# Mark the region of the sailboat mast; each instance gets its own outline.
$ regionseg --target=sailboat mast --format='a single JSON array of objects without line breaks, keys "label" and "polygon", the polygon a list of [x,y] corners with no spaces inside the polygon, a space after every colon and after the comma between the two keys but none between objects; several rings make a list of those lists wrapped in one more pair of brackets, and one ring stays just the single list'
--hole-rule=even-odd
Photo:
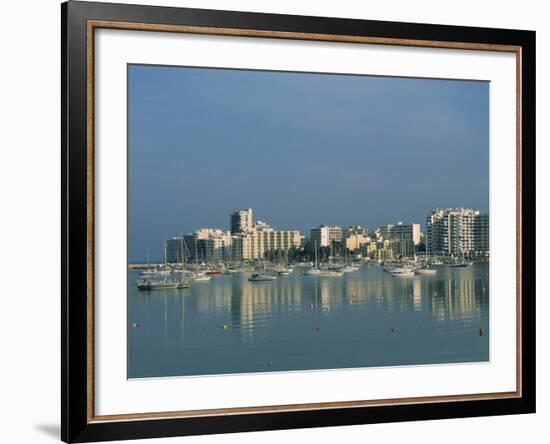
[{"label": "sailboat mast", "polygon": [[314,244],[315,252],[315,269],[318,269],[318,258],[317,253],[318,255],[317,250],[317,242],[316,240]]}]

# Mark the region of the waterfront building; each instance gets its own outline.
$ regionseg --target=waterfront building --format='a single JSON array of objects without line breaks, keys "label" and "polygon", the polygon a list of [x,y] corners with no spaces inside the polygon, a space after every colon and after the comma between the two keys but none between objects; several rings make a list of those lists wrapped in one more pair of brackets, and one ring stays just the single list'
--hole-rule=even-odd
[{"label": "waterfront building", "polygon": [[298,248],[301,244],[301,238],[299,230],[275,230],[266,223],[261,221],[254,222],[253,217],[253,209],[240,210],[231,214],[230,220],[232,240],[231,245],[231,257],[236,260],[252,260],[264,258],[267,252],[273,251],[277,251],[283,254],[292,248]]},{"label": "waterfront building", "polygon": [[268,252],[279,252],[284,254],[292,248],[298,248],[301,244],[301,238],[299,230],[275,230],[264,222],[258,221],[250,231],[233,236],[232,255],[237,260],[246,260],[263,259]]},{"label": "waterfront building", "polygon": [[346,238],[352,235],[357,234],[361,235],[366,238],[369,234],[368,228],[360,225],[352,225],[343,230],[343,234],[345,238]]},{"label": "waterfront building", "polygon": [[391,248],[394,255],[404,257],[412,257],[416,254],[416,249],[420,243],[421,237],[420,224],[404,224],[400,222],[396,224],[388,224],[380,226],[377,232],[379,239],[386,241],[391,241]]},{"label": "waterfront building", "polygon": [[233,212],[230,216],[230,226],[231,234],[234,235],[241,233],[245,233],[251,231],[253,228],[253,210],[250,208],[246,209],[240,210]]},{"label": "waterfront building", "polygon": [[376,242],[377,246],[373,256],[376,259],[384,261],[391,260],[395,259],[395,242],[391,240],[381,240]]},{"label": "waterfront building", "polygon": [[368,238],[360,234],[350,234],[345,238],[346,247],[349,251],[353,252],[360,249],[362,245],[366,242]]},{"label": "waterfront building", "polygon": [[354,225],[346,228],[343,233],[345,241],[346,248],[350,251],[355,251],[360,249],[364,243],[366,243],[368,239],[368,229],[359,225]]},{"label": "waterfront building", "polygon": [[170,238],[166,242],[166,247],[167,261],[171,263],[182,263],[182,250],[183,250],[185,261],[217,262],[231,259],[232,247],[232,237],[230,232],[215,228],[202,228],[190,234]]},{"label": "waterfront building", "polygon": [[311,240],[319,247],[329,247],[334,242],[342,242],[342,229],[340,226],[330,225],[321,225],[318,227],[311,228],[310,233]]},{"label": "waterfront building", "polygon": [[387,240],[391,239],[391,235],[392,229],[394,225],[392,224],[384,224],[386,225],[382,225],[376,230],[377,236],[378,238],[387,239]]},{"label": "waterfront building", "polygon": [[427,217],[426,246],[428,255],[439,255],[460,257],[485,256],[489,255],[489,218],[488,214],[483,214],[477,210],[469,208],[443,208],[445,209],[433,208]]},{"label": "waterfront building", "polygon": [[474,224],[474,248],[476,256],[488,256],[490,248],[489,223],[489,214],[480,214],[476,218]]}]

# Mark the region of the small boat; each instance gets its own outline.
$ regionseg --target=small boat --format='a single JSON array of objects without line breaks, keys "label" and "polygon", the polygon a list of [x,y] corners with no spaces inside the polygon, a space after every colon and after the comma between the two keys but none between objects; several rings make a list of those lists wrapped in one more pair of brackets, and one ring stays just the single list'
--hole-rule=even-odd
[{"label": "small boat", "polygon": [[150,268],[145,270],[140,273],[140,276],[152,276],[156,274],[157,274],[157,270],[154,268]]},{"label": "small boat", "polygon": [[344,275],[344,272],[342,271],[328,270],[316,270],[319,272],[315,274],[320,277],[340,277]]},{"label": "small boat", "polygon": [[210,271],[206,271],[206,275],[219,275],[223,272],[220,270],[208,270]]},{"label": "small boat", "polygon": [[200,274],[198,274],[193,277],[193,282],[204,282],[209,281],[211,280],[211,276],[204,275]]},{"label": "small boat", "polygon": [[415,273],[421,275],[433,275],[437,274],[437,270],[436,269],[426,268],[420,268],[415,270]]},{"label": "small boat", "polygon": [[158,281],[146,279],[140,280],[136,283],[138,290],[144,290],[148,291],[152,290],[169,289],[173,289],[178,288],[179,283],[176,281],[168,280],[166,279],[162,281]]},{"label": "small boat", "polygon": [[263,271],[264,272],[258,273],[253,273],[251,277],[247,280],[254,282],[268,281],[272,281],[276,280],[276,276],[271,275],[267,274],[266,270],[266,266],[264,262]]},{"label": "small boat", "polygon": [[276,276],[270,275],[263,273],[254,273],[248,280],[253,282],[268,281],[272,281],[276,280]]},{"label": "small boat", "polygon": [[413,272],[414,272],[414,267],[410,266],[395,266],[391,267],[385,267],[384,270],[385,271],[391,274],[397,273],[396,274],[400,273]]},{"label": "small boat", "polygon": [[358,270],[358,267],[353,266],[349,265],[342,267],[338,270],[346,273],[353,272]]},{"label": "small boat", "polygon": [[286,276],[290,275],[291,271],[288,269],[281,269],[277,271],[277,274],[281,276]]},{"label": "small boat", "polygon": [[179,289],[183,289],[190,288],[190,281],[187,279],[183,279],[179,281],[176,288]]},{"label": "small boat", "polygon": [[466,262],[459,262],[457,263],[451,263],[447,264],[448,267],[455,268],[459,268],[466,267],[470,264]]},{"label": "small boat", "polygon": [[394,277],[411,277],[415,275],[415,272],[412,270],[404,270],[402,271],[397,271],[391,272],[391,275]]}]

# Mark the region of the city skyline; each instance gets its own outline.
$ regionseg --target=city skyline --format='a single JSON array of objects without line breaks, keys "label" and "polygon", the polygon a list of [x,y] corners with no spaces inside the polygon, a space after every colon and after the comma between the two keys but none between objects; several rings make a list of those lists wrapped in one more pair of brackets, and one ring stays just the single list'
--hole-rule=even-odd
[{"label": "city skyline", "polygon": [[186,261],[219,262],[245,261],[263,259],[267,256],[289,258],[299,252],[309,257],[314,248],[329,248],[337,256],[347,255],[346,251],[377,260],[393,260],[397,258],[415,258],[420,251],[431,256],[472,257],[488,259],[490,247],[489,230],[489,215],[473,208],[433,208],[427,216],[426,232],[421,232],[421,224],[397,222],[369,228],[359,225],[342,226],[321,224],[310,229],[308,233],[302,233],[298,230],[279,230],[264,221],[254,220],[254,209],[249,208],[237,210],[229,215],[231,230],[225,230],[219,227],[200,227],[192,232],[169,237],[163,243],[164,259],[169,263],[181,263]]},{"label": "city skyline", "polygon": [[425,228],[426,215],[432,207],[466,207],[488,212],[489,201],[488,188],[488,82],[482,82],[192,68],[133,66],[129,66],[129,164],[128,247],[130,261],[144,259],[149,248],[152,256],[160,255],[161,243],[168,237],[203,227],[230,229],[228,214],[241,208],[254,208],[257,220],[265,220],[280,230],[299,230],[303,235],[319,224],[346,226],[359,224],[374,228],[388,223],[419,223]]}]

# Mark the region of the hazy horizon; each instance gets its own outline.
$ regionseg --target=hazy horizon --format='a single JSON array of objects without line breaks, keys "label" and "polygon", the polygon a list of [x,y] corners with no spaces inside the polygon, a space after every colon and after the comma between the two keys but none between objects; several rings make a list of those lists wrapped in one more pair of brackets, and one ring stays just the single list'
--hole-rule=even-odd
[{"label": "hazy horizon", "polygon": [[229,213],[242,208],[253,208],[255,220],[262,220],[277,229],[297,229],[307,236],[311,227],[326,223],[344,226],[358,224],[373,229],[383,224],[418,223],[424,226],[427,212],[433,207],[470,207],[489,212],[489,82],[446,80],[198,68],[128,65],[128,252],[130,261],[144,260],[148,249],[153,259],[161,256],[161,244],[164,239],[203,227],[229,229]]}]

